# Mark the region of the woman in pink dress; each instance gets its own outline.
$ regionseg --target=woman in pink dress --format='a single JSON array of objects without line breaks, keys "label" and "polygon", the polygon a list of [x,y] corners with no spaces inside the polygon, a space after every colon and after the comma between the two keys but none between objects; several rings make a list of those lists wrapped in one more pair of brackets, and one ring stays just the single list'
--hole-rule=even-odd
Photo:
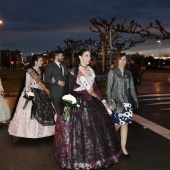
[{"label": "woman in pink dress", "polygon": [[[31,67],[27,70],[26,75],[25,87],[24,88],[21,95],[17,105],[15,113],[10,123],[8,131],[10,135],[13,135],[14,137],[33,138],[40,138],[54,135],[54,131],[55,127],[54,128],[55,120],[55,110],[47,93],[47,89],[45,87],[42,82],[43,76],[41,69],[43,62],[43,60],[42,56],[38,55],[34,55],[30,62]],[[26,100],[24,97],[26,93],[27,92],[32,92],[34,95],[34,99],[29,101],[27,105],[25,105],[26,104]]]}]

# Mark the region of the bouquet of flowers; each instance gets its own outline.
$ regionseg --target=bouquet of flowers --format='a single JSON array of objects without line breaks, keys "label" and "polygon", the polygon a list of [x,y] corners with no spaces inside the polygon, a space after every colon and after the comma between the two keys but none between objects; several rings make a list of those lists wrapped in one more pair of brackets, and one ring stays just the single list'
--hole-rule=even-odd
[{"label": "bouquet of flowers", "polygon": [[29,101],[33,100],[34,98],[35,97],[33,92],[26,92],[24,96],[23,96],[26,100],[24,105],[23,108],[24,109],[25,109]]},{"label": "bouquet of flowers", "polygon": [[70,109],[71,109],[77,106],[78,108],[79,106],[77,103],[77,101],[75,97],[70,94],[66,95],[65,94],[62,98],[62,100],[65,106],[63,115],[63,119],[65,122],[68,118],[69,113]]}]

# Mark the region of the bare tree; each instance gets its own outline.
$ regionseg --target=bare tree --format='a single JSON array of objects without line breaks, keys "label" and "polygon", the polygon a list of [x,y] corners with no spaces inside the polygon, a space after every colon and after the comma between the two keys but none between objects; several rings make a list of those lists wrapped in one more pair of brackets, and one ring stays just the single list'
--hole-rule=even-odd
[{"label": "bare tree", "polygon": [[74,40],[70,38],[64,41],[66,45],[65,50],[66,51],[70,51],[71,59],[72,66],[74,63],[74,54],[82,49],[88,49],[95,53],[95,47],[97,46],[95,40],[92,40],[90,37],[89,39],[84,41],[80,40]]},{"label": "bare tree", "polygon": [[147,40],[148,39],[160,39],[164,40],[166,39],[170,39],[170,33],[164,29],[160,22],[161,21],[155,20],[155,24],[151,23],[147,25],[149,26],[143,27],[135,21],[133,20],[127,23],[126,19],[121,23],[117,24],[116,21],[116,17],[112,17],[110,22],[109,22],[105,19],[100,18],[102,17],[97,17],[90,20],[94,28],[90,27],[90,30],[94,32],[94,33],[98,33],[101,41],[102,46],[101,48],[103,65],[102,66],[102,72],[106,71],[105,70],[106,62],[106,56],[108,51],[110,56],[111,56],[111,54],[115,53],[119,56],[121,52],[129,49],[133,47],[137,44],[141,43]]}]

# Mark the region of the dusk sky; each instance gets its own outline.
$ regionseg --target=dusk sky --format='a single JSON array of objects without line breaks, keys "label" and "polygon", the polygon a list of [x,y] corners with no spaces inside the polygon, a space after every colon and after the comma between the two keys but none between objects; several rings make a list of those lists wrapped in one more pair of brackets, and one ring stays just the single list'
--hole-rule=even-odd
[{"label": "dusk sky", "polygon": [[[170,0],[26,0],[1,0],[0,7],[0,18],[4,23],[0,27],[0,32],[1,50],[20,50],[25,56],[31,52],[36,53],[45,52],[48,50],[54,50],[58,46],[64,46],[64,40],[71,38],[74,40],[86,40],[90,38],[95,40],[99,40],[98,35],[89,30],[92,25],[89,20],[98,16],[109,21],[112,17],[116,16],[116,21],[121,23],[125,19],[128,21],[134,20],[144,26],[158,19],[166,29],[170,32]],[[132,53],[140,52],[144,55],[151,55],[158,56],[160,47],[157,41],[151,40],[138,45],[125,52],[128,53]],[[161,53],[170,54],[170,40],[162,41],[161,48]]]}]

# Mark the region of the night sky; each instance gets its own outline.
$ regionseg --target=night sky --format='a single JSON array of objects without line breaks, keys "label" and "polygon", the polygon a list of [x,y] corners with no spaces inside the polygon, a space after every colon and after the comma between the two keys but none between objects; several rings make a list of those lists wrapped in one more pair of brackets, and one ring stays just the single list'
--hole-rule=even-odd
[{"label": "night sky", "polygon": [[[74,40],[85,40],[91,38],[95,40],[99,40],[98,35],[89,30],[92,25],[89,20],[98,16],[108,20],[115,16],[117,22],[123,22],[125,18],[128,21],[135,20],[143,26],[155,21],[157,18],[170,33],[170,0],[1,0],[0,5],[0,19],[3,19],[4,24],[0,26],[0,31],[1,49],[4,50],[19,50],[26,55],[31,52],[36,53],[45,52],[48,50],[54,50],[58,46],[64,46],[64,40],[71,38]],[[157,56],[159,52],[159,44],[155,41],[151,40],[141,44],[125,52],[128,53],[134,52],[132,53],[140,52],[144,55],[152,55]],[[170,54],[170,40],[162,41],[161,50],[162,53]]]}]

